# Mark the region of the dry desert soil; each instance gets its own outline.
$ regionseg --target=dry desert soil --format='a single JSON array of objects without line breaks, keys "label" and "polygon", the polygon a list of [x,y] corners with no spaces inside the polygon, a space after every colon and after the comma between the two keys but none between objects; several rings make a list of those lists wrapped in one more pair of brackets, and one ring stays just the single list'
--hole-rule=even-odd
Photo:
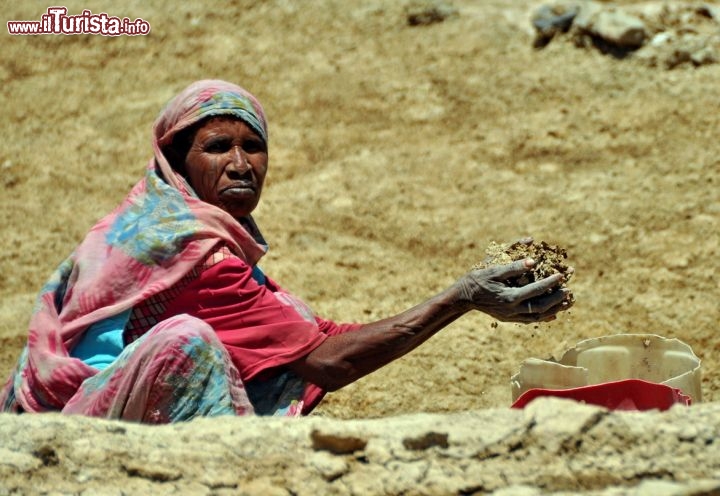
[{"label": "dry desert soil", "polygon": [[[544,50],[534,50],[530,17],[540,3],[502,1],[456,2],[457,15],[430,25],[409,27],[403,2],[317,2],[148,2],[67,4],[70,13],[84,9],[148,20],[152,33],[138,37],[64,36],[4,37],[0,58],[4,139],[0,146],[2,243],[0,265],[0,373],[8,373],[22,344],[36,291],[92,224],[117,204],[141,175],[150,155],[150,125],[165,102],[194,79],[220,78],[239,83],[255,93],[267,109],[270,132],[270,171],[256,218],[271,246],[262,269],[329,319],[365,322],[401,311],[444,288],[483,257],[490,241],[509,242],[527,235],[567,248],[576,306],[553,323],[528,326],[499,323],[481,313],[464,317],[407,357],[327,398],[318,413],[346,418],[373,417],[412,412],[443,412],[508,405],[509,378],[524,358],[553,356],[582,339],[623,332],[654,333],[683,340],[703,359],[705,400],[720,399],[717,358],[720,317],[719,254],[720,204],[720,64],[664,70],[553,40]],[[2,10],[9,20],[40,18],[36,4],[9,4]]]},{"label": "dry desert soil", "polygon": [[[448,286],[482,257],[489,242],[510,242],[527,235],[565,248],[575,272],[571,282],[576,305],[552,323],[525,325],[502,323],[480,313],[464,316],[404,358],[328,397],[313,415],[343,419],[376,418],[415,413],[452,413],[510,405],[509,379],[524,358],[557,356],[580,340],[615,333],[650,333],[682,339],[702,360],[704,402],[720,401],[719,343],[720,319],[720,63],[667,68],[632,55],[620,59],[560,37],[541,49],[533,48],[532,14],[542,2],[454,0],[455,14],[438,23],[410,26],[404,1],[288,0],[196,2],[146,1],[64,3],[72,14],[85,9],[149,21],[149,36],[0,36],[0,104],[4,114],[0,147],[0,375],[7,376],[22,346],[35,294],[56,265],[66,257],[96,220],[113,208],[139,178],[150,155],[151,124],[166,101],[195,79],[218,78],[236,82],[258,95],[268,113],[270,166],[263,198],[255,216],[272,248],[260,266],[287,289],[304,299],[319,315],[339,321],[366,322],[402,311]],[[3,1],[5,20],[38,20],[48,4]],[[641,2],[619,1],[618,7],[640,7]]]}]

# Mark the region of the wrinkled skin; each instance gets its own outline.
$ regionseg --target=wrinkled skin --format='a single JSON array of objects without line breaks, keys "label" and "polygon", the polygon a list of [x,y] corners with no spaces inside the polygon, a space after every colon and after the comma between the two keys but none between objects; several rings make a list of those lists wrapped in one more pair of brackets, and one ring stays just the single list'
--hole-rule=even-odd
[{"label": "wrinkled skin", "polygon": [[560,273],[518,288],[509,286],[503,282],[510,278],[520,276],[534,266],[532,260],[520,260],[509,264],[494,266],[483,269],[472,270],[459,279],[457,285],[460,296],[472,308],[483,312],[501,321],[526,323],[553,320],[558,312],[569,309],[572,305],[572,294],[569,289],[559,287],[565,281]]},{"label": "wrinkled skin", "polygon": [[268,156],[266,144],[246,123],[238,119],[227,117],[214,117],[202,122],[193,135],[189,150],[184,161],[184,172],[193,189],[203,201],[219,207],[228,212],[236,218],[247,216],[253,211],[259,202],[268,166]]},{"label": "wrinkled skin", "polygon": [[[505,283],[508,279],[520,276],[532,268],[534,264],[533,260],[526,259],[507,264],[472,270],[459,279],[456,284],[463,300],[465,300],[472,309],[481,311],[501,321],[524,323],[555,320],[557,312],[568,310],[573,304],[574,300],[571,290],[561,286],[565,280],[561,274],[554,275],[519,288],[510,286]],[[534,241],[530,236],[516,240],[510,247],[520,244],[530,245]]]}]

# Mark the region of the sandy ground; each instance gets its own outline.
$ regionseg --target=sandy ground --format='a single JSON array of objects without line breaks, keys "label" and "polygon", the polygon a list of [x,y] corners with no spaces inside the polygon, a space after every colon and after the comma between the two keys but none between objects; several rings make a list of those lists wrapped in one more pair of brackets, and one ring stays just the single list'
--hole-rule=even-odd
[{"label": "sandy ground", "polygon": [[[150,155],[150,126],[165,101],[193,80],[213,77],[237,82],[254,92],[265,105],[269,118],[271,168],[257,219],[272,247],[261,267],[324,316],[341,321],[368,321],[398,312],[439,291],[479,260],[489,241],[511,241],[527,234],[567,248],[574,268],[575,307],[552,324],[524,326],[500,323],[482,314],[465,316],[405,358],[328,397],[316,413],[344,418],[384,416],[417,411],[444,412],[509,405],[509,378],[525,357],[549,357],[585,338],[621,332],[655,333],[684,340],[703,360],[705,401],[720,400],[717,333],[720,322],[719,239],[720,113],[718,107],[720,64],[665,70],[556,42],[534,51],[529,16],[538,2],[456,0],[460,15],[432,26],[408,27],[402,1],[325,1],[135,2],[65,2],[71,14],[85,9],[149,21],[152,34],[138,37],[56,36],[16,37],[0,33],[0,98],[4,119],[0,159],[2,250],[0,261],[0,375],[7,376],[21,347],[36,291],[92,224],[113,207],[139,178]],[[38,20],[47,5],[4,1],[3,20]]]},{"label": "sandy ground", "polygon": [[0,414],[0,491],[9,495],[101,494],[105,495],[310,496],[314,495],[413,496],[485,495],[502,496],[710,496],[720,492],[720,459],[716,440],[720,432],[720,403],[706,403],[690,409],[681,406],[665,412],[615,412],[556,398],[543,398],[522,410],[499,408],[441,414],[417,414],[375,419],[341,420],[314,416],[298,419],[244,417],[203,419],[162,426],[153,426],[57,414],[33,415]]}]

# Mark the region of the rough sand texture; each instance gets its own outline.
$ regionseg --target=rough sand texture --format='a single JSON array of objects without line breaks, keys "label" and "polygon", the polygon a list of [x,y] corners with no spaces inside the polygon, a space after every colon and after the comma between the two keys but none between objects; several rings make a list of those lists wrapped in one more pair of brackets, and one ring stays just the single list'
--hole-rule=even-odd
[{"label": "rough sand texture", "polygon": [[[0,101],[4,117],[0,162],[2,253],[0,260],[0,373],[5,378],[19,352],[36,291],[96,220],[113,208],[139,178],[150,155],[150,125],[165,101],[193,80],[212,76],[238,82],[255,93],[266,106],[270,128],[270,171],[257,219],[272,247],[262,269],[324,316],[341,321],[368,321],[398,312],[441,290],[481,258],[489,241],[508,242],[527,235],[565,247],[571,255],[575,308],[551,324],[527,326],[499,323],[481,314],[465,316],[405,358],[327,398],[315,414],[343,419],[381,417],[419,412],[438,413],[505,407],[510,403],[509,379],[524,358],[557,355],[581,339],[619,332],[655,333],[684,340],[703,360],[705,401],[720,400],[719,342],[720,123],[719,98],[720,63],[666,70],[629,57],[621,60],[559,40],[534,51],[530,15],[539,2],[457,0],[458,15],[428,26],[408,27],[402,2],[387,0],[184,2],[65,2],[71,14],[83,9],[148,20],[153,28],[149,36],[108,38],[97,36],[0,37]],[[4,20],[39,19],[46,6],[29,2],[4,2]]]},{"label": "rough sand texture", "polygon": [[682,406],[664,413],[613,413],[565,400],[540,399],[523,410],[492,409],[449,414],[416,414],[385,419],[341,420],[309,418],[299,420],[248,418],[206,419],[172,426],[156,427],[50,414],[26,419],[6,414],[0,416],[0,434],[13,448],[0,447],[0,474],[5,495],[28,490],[28,478],[34,482],[33,491],[57,494],[183,494],[308,496],[313,495],[463,495],[491,493],[520,496],[573,494],[643,496],[716,494],[720,489],[720,460],[717,437],[720,433],[720,411],[718,403],[704,404],[689,412]]}]

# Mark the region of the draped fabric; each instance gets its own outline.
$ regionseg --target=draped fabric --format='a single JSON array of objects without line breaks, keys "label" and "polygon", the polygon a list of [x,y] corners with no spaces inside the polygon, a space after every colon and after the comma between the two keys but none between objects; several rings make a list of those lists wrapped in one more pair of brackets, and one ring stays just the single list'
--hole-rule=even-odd
[{"label": "draped fabric", "polygon": [[[216,80],[204,80],[192,84],[171,101],[160,114],[153,127],[153,156],[146,168],[144,176],[116,209],[97,223],[73,252],[55,271],[39,293],[29,325],[27,344],[14,371],[0,394],[0,409],[7,411],[43,412],[63,410],[78,392],[83,382],[97,374],[98,370],[69,355],[69,351],[92,324],[126,311],[174,285],[222,245],[249,266],[254,266],[267,249],[251,232],[257,230],[252,218],[236,219],[221,209],[200,200],[183,177],[173,170],[162,151],[176,133],[201,120],[216,115],[230,115],[241,119],[253,128],[263,140],[267,140],[267,127],[262,107],[251,94],[236,85]],[[283,330],[287,333],[306,332],[308,323],[302,319],[297,330],[290,325]]]}]

